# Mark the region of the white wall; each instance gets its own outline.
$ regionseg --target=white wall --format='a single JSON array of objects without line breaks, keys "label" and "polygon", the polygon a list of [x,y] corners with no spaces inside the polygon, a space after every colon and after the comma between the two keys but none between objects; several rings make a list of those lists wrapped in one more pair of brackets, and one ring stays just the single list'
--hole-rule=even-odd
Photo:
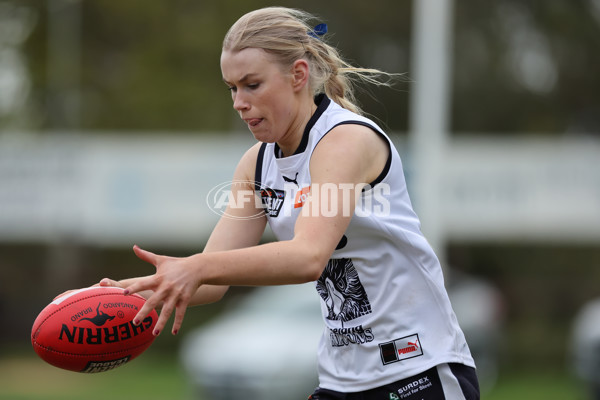
[{"label": "white wall", "polygon": [[[237,161],[252,142],[251,134],[192,135],[162,134],[135,135],[114,133],[102,135],[87,132],[77,135],[55,133],[39,135],[17,134],[0,136],[0,242],[51,242],[68,240],[80,243],[121,246],[159,244],[201,246],[219,217],[205,203],[210,188],[231,179]],[[434,198],[439,218],[436,224],[445,240],[466,241],[492,240],[559,241],[600,241],[600,141],[584,140],[531,140],[496,138],[479,139],[458,136],[441,153],[439,177]],[[403,156],[409,184],[414,189],[423,182],[413,181],[410,160],[404,141],[398,138],[397,143]],[[412,197],[418,213],[421,198]]]}]

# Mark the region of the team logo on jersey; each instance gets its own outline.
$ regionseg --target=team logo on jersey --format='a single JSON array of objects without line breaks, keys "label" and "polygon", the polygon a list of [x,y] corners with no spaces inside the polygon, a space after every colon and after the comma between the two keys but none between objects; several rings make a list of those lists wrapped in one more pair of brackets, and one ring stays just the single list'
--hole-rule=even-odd
[{"label": "team logo on jersey", "polygon": [[417,333],[412,335],[407,336],[388,342],[379,344],[381,358],[384,365],[411,358],[417,357],[423,355],[423,350]]},{"label": "team logo on jersey", "polygon": [[370,327],[366,328],[360,325],[348,328],[330,328],[329,333],[330,343],[332,347],[341,347],[353,344],[359,345],[373,341],[375,337]]},{"label": "team logo on jersey", "polygon": [[341,258],[343,259],[332,259],[329,261],[317,283],[317,290],[327,307],[328,311],[327,319],[345,322],[349,321],[372,312],[370,303],[365,290],[359,279],[358,273],[351,259]]},{"label": "team logo on jersey", "polygon": [[260,191],[260,195],[264,209],[268,216],[273,217],[277,217],[281,210],[284,202],[285,196],[285,191],[281,190],[266,188],[262,188]]}]

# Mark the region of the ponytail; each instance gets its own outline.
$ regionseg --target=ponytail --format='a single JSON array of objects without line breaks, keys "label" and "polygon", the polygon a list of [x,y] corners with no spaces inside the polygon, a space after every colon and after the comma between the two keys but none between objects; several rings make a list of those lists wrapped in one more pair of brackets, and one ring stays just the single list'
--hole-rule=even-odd
[{"label": "ponytail", "polygon": [[[344,61],[337,50],[322,39],[323,32],[315,31],[308,22],[315,19],[312,15],[300,10],[281,7],[267,7],[249,13],[241,17],[228,31],[223,42],[223,50],[238,51],[248,48],[260,48],[274,56],[276,60],[286,67],[290,67],[296,60],[304,58],[308,61],[310,68],[310,89],[313,95],[324,93],[335,102],[344,108],[362,115],[361,109],[357,104],[354,92],[356,82],[361,81],[377,85],[390,86],[389,79],[394,75],[377,70],[355,67]],[[380,76],[386,76],[388,80],[379,80]]]}]

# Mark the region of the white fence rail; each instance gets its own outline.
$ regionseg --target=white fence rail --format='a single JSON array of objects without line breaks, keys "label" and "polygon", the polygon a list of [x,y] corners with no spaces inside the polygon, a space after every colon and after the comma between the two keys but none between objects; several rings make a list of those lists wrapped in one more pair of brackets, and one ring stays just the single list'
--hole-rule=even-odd
[{"label": "white fence rail", "polygon": [[[191,135],[163,134],[73,134],[47,133],[43,135],[17,134],[0,136],[0,242],[53,242],[66,240],[97,245],[172,244],[197,246],[203,243],[219,217],[207,207],[206,196],[212,187],[230,180],[238,160],[253,141],[250,134]],[[444,238],[462,241],[496,240],[567,241],[600,241],[600,140],[556,140],[472,139],[461,136],[445,148],[438,163],[441,167],[435,197],[440,218],[437,224]],[[412,187],[421,183],[411,181],[410,155],[403,140],[398,139],[398,146],[403,153],[409,183]],[[413,198],[417,212],[420,199]]]}]

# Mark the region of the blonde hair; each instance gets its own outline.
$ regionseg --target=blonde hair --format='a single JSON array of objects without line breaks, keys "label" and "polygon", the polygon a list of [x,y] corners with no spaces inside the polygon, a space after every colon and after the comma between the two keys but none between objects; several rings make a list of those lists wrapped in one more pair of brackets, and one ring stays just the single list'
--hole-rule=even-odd
[{"label": "blonde hair", "polygon": [[356,80],[365,81],[373,84],[389,86],[389,81],[382,81],[376,78],[380,76],[390,77],[394,75],[373,69],[355,67],[344,61],[337,50],[315,34],[309,22],[315,20],[315,16],[300,10],[282,7],[267,7],[250,12],[241,17],[228,31],[223,42],[223,51],[240,51],[246,48],[260,48],[272,55],[284,68],[291,67],[297,59],[306,59],[310,67],[310,74],[309,85],[313,95],[324,93],[330,98],[344,108],[362,114],[362,111],[358,105],[354,94],[354,84]]}]

